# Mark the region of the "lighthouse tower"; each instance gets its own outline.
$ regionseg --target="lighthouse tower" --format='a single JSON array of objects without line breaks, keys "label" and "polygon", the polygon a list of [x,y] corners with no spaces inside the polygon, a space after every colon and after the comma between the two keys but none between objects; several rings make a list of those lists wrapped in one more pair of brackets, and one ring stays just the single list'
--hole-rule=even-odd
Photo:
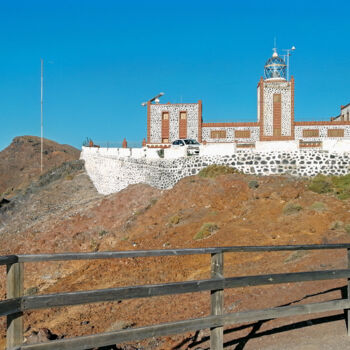
[{"label": "lighthouse tower", "polygon": [[287,81],[286,74],[287,67],[285,62],[278,54],[274,47],[272,57],[268,59],[264,67],[264,72],[265,78],[261,78],[258,84],[257,93],[258,106],[257,115],[258,121],[260,125],[260,141],[294,140],[294,77]]}]

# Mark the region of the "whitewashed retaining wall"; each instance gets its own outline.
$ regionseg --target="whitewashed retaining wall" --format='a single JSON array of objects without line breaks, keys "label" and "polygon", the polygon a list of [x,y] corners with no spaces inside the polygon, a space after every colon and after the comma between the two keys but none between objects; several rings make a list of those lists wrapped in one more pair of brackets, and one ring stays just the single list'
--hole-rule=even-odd
[{"label": "whitewashed retaining wall", "polygon": [[235,152],[229,155],[208,155],[185,157],[174,159],[160,159],[157,154],[158,159],[125,157],[109,154],[109,152],[101,149],[88,148],[82,147],[81,159],[85,160],[85,168],[99,193],[106,194],[117,192],[125,188],[130,184],[145,183],[157,188],[166,189],[173,187],[181,178],[196,174],[202,169],[211,164],[220,164],[230,166],[248,174],[266,175],[277,174],[288,174],[296,176],[313,176],[321,173],[325,174],[344,175],[350,172],[350,153],[345,152],[341,153],[315,150],[251,152],[251,150]]}]

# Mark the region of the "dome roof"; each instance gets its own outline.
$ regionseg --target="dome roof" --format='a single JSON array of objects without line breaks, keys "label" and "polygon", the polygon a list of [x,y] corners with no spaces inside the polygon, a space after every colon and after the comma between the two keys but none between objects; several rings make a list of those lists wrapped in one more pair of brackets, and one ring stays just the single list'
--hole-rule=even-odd
[{"label": "dome roof", "polygon": [[278,55],[276,51],[275,51],[272,57],[268,59],[264,67],[265,79],[286,79],[286,64],[284,60],[280,57]]}]

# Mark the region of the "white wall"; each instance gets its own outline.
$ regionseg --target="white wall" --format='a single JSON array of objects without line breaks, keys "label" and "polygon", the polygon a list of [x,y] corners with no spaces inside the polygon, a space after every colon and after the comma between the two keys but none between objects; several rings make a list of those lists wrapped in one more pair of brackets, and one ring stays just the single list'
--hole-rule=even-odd
[{"label": "white wall", "polygon": [[255,145],[255,151],[259,152],[278,151],[297,151],[299,147],[298,146],[298,141],[294,140],[290,140],[292,141],[257,141]]},{"label": "white wall", "polygon": [[129,185],[139,183],[145,183],[157,188],[166,189],[173,187],[179,180],[187,176],[195,175],[202,169],[211,164],[227,165],[248,174],[265,175],[287,174],[297,176],[314,176],[320,173],[330,175],[344,175],[350,173],[350,152],[330,152],[322,150],[311,150],[283,151],[281,148],[263,152],[255,152],[243,150],[227,155],[226,153],[218,154],[218,147],[207,147],[206,151],[211,150],[213,155],[182,157],[175,159],[164,159],[160,158],[152,159],[147,158],[119,157],[102,155],[95,149],[83,149],[81,157],[85,162],[85,168],[96,188],[101,194],[108,194],[120,191]]},{"label": "white wall", "polygon": [[236,147],[235,143],[214,143],[212,144],[200,145],[200,155],[202,156],[206,156],[206,155],[210,156],[221,155],[228,155],[232,154],[236,152]]},{"label": "white wall", "polygon": [[174,159],[184,157],[188,156],[187,155],[187,148],[182,146],[178,147],[172,147],[164,149],[164,158],[167,159]]},{"label": "white wall", "polygon": [[345,152],[349,152],[350,154],[350,139],[331,139],[327,140],[323,140],[322,143],[322,149],[327,151],[341,153]]}]

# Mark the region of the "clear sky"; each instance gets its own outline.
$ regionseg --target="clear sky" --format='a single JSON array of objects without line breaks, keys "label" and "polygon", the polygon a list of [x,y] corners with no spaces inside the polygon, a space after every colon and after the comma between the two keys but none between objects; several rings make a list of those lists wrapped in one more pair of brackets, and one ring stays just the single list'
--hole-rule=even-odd
[{"label": "clear sky", "polygon": [[80,148],[83,140],[88,136],[97,141],[119,142],[125,137],[130,141],[141,141],[146,135],[146,109],[139,104],[160,92],[165,92],[162,102],[195,102],[203,100],[203,121],[256,121],[256,87],[263,70],[264,63],[271,55],[275,36],[279,50],[297,46],[290,60],[290,69],[295,78],[295,120],[326,120],[340,113],[340,105],[350,103],[350,1],[223,1],[157,0],[147,1],[65,0],[35,1],[0,0],[0,150],[8,145],[13,137],[20,135],[40,135],[40,58],[44,58],[44,136],[61,143],[67,143]]}]

